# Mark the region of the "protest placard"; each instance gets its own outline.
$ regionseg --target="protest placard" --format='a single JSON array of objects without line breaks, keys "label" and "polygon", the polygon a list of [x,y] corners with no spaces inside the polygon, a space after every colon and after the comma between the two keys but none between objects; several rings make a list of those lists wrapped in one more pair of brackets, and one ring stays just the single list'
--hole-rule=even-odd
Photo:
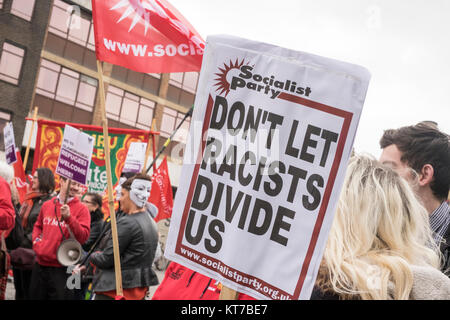
[{"label": "protest placard", "polygon": [[123,172],[132,172],[137,173],[142,171],[144,164],[146,152],[147,143],[139,142],[132,142],[129,147],[122,173]]},{"label": "protest placard", "polygon": [[16,152],[15,140],[13,127],[12,122],[8,122],[3,129],[4,138],[5,154],[6,162],[11,165],[17,161]]},{"label": "protest placard", "polygon": [[365,97],[370,76],[367,70],[359,66],[266,44],[228,36],[209,36],[207,42],[183,166],[174,206],[165,254],[167,258],[220,281],[226,286],[260,299],[309,299],[317,273],[330,228]]},{"label": "protest placard", "polygon": [[94,138],[87,134],[73,127],[66,125],[64,130],[64,134],[55,173],[86,186],[91,158],[94,145]]},{"label": "protest placard", "polygon": [[[47,167],[54,171],[56,168],[64,133],[64,129],[67,124],[78,129],[94,138],[94,145],[88,178],[88,192],[103,193],[107,186],[107,180],[104,149],[106,140],[103,135],[102,131],[102,127],[89,125],[61,122],[39,119],[36,142],[36,148],[34,153],[33,172],[40,167]],[[130,129],[109,128],[109,137],[108,139],[110,148],[112,172],[113,185],[116,185],[122,172],[130,144],[134,142],[148,142],[150,131]],[[59,178],[55,180],[58,186]]]}]

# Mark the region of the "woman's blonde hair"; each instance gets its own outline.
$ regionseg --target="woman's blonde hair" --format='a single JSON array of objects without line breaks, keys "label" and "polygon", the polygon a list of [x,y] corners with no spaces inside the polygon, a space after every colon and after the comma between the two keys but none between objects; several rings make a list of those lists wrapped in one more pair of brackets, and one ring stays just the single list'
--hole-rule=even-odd
[{"label": "woman's blonde hair", "polygon": [[410,268],[410,264],[439,268],[439,251],[432,237],[427,212],[417,199],[406,181],[394,171],[367,155],[356,155],[350,159],[344,183],[317,280],[318,285],[323,291],[332,290],[344,299],[408,299],[413,283],[413,276]]}]

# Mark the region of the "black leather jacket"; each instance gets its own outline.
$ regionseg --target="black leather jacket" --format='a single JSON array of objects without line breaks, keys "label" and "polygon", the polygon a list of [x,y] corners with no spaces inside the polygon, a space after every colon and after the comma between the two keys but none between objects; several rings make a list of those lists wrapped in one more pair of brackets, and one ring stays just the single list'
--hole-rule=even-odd
[{"label": "black leather jacket", "polygon": [[53,194],[45,194],[40,197],[34,198],[33,200],[33,204],[32,208],[28,217],[28,223],[26,228],[24,228],[24,234],[25,238],[21,245],[21,247],[30,248],[32,248],[32,233],[33,229],[38,217],[41,208],[44,203],[45,202],[53,198]]},{"label": "black leather jacket", "polygon": [[97,239],[101,234],[103,229],[104,223],[103,218],[103,214],[100,208],[99,207],[96,211],[92,212],[90,212],[91,216],[90,234],[88,239],[82,246],[82,247],[85,251],[89,251]]},{"label": "black leather jacket", "polygon": [[[131,288],[146,287],[159,284],[158,278],[152,268],[154,258],[158,241],[158,235],[157,226],[147,210],[143,212],[130,215],[126,214],[117,220],[117,229],[120,254],[122,277],[122,286],[124,289]],[[116,289],[115,278],[114,259],[112,238],[109,237],[106,247],[100,252],[95,252],[91,255],[90,260],[97,268],[93,277],[93,288],[95,292],[104,292]]]}]

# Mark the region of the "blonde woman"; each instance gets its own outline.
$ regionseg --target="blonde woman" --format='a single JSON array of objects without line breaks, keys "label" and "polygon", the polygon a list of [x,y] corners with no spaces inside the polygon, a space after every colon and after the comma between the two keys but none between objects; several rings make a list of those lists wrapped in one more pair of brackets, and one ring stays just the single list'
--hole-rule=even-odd
[{"label": "blonde woman", "polygon": [[427,212],[419,202],[407,182],[391,169],[382,165],[368,156],[355,156],[350,159],[344,184],[316,283],[311,299],[450,299],[450,279],[439,271],[440,261],[439,251],[433,240]]}]

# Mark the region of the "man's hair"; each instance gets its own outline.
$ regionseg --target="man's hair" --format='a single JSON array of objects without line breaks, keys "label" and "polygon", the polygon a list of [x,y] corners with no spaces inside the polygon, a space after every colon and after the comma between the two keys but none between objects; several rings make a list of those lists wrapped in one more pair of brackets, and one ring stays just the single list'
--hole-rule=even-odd
[{"label": "man's hair", "polygon": [[151,181],[151,177],[149,175],[141,173],[139,173],[129,178],[122,184],[122,188],[127,190],[130,191],[132,182],[136,179]]},{"label": "man's hair", "polygon": [[48,168],[44,167],[43,167],[36,169],[38,175],[39,189],[40,192],[49,194],[53,192],[55,187],[55,180],[53,172]]},{"label": "man's hair", "polygon": [[433,180],[430,185],[431,190],[436,197],[441,200],[446,199],[450,188],[450,136],[439,130],[436,124],[429,121],[424,121],[415,125],[402,127],[398,129],[391,129],[385,130],[380,142],[380,147],[383,149],[391,145],[396,145],[398,149],[402,152],[401,161],[419,173],[425,164],[431,164],[434,170]]}]

